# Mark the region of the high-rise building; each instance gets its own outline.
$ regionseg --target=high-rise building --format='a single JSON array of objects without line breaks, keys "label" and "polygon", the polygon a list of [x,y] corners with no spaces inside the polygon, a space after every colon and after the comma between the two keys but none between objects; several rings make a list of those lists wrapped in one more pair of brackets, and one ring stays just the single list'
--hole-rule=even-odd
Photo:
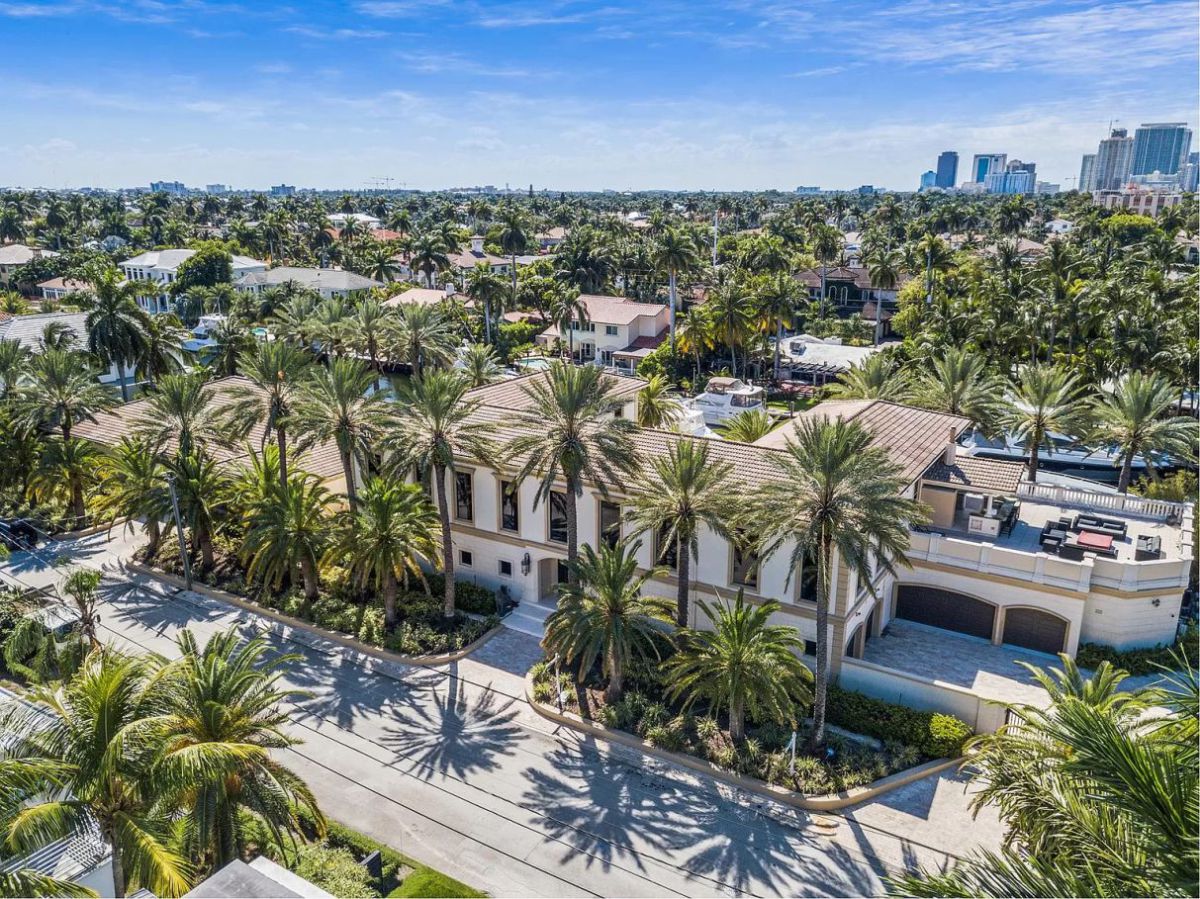
[{"label": "high-rise building", "polygon": [[150,188],[151,192],[162,192],[175,195],[181,195],[186,193],[187,189],[183,183],[178,181],[174,181],[168,182],[164,181],[150,182]]},{"label": "high-rise building", "polygon": [[1160,172],[1165,175],[1178,174],[1188,158],[1192,134],[1186,123],[1144,123],[1135,130],[1131,175],[1144,175]]},{"label": "high-rise building", "polygon": [[1097,154],[1083,154],[1078,183],[1078,190],[1082,192],[1090,192],[1093,190],[1095,165]]},{"label": "high-rise building", "polygon": [[273,197],[287,197],[294,196],[296,192],[296,188],[292,185],[282,184],[270,187],[270,195]]},{"label": "high-rise building", "polygon": [[227,185],[219,183],[212,184],[206,184],[205,189],[206,193],[213,194],[222,194],[226,193],[230,190]]},{"label": "high-rise building", "polygon": [[1134,141],[1123,128],[1113,128],[1109,137],[1099,142],[1092,173],[1090,190],[1118,190],[1128,182],[1130,175]]},{"label": "high-rise building", "polygon": [[986,192],[990,194],[1030,194],[1035,192],[1036,184],[1036,164],[1023,162],[1017,158],[1005,165],[1002,169],[989,172],[984,181]]},{"label": "high-rise building", "polygon": [[1200,152],[1191,152],[1188,157],[1188,161],[1183,170],[1180,177],[1180,183],[1182,190],[1189,192],[1196,192],[1200,186]]},{"label": "high-rise building", "polygon": [[1007,154],[976,154],[973,159],[971,175],[973,181],[981,184],[985,183],[988,175],[997,172],[1003,172],[1007,162]]},{"label": "high-rise building", "polygon": [[935,185],[940,188],[950,189],[954,187],[957,179],[958,155],[957,151],[944,151],[937,157],[936,176]]},{"label": "high-rise building", "polygon": [[921,175],[920,180],[920,190],[927,190],[936,186],[936,173],[932,170],[928,170]]}]

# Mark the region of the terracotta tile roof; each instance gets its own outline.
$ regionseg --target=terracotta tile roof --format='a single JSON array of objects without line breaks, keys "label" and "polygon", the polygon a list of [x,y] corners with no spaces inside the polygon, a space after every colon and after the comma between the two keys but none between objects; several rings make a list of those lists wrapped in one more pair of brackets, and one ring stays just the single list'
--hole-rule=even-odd
[{"label": "terracotta tile roof", "polygon": [[630,324],[638,318],[644,316],[655,316],[667,310],[666,305],[654,303],[643,303],[624,297],[582,294],[579,299],[586,310],[589,321],[599,324]]},{"label": "terracotta tile roof", "polygon": [[923,474],[924,480],[1009,494],[1015,494],[1024,472],[1024,465],[1018,462],[963,455],[959,453],[952,464],[946,464],[941,458],[934,462]]},{"label": "terracotta tile roof", "polygon": [[[796,419],[837,418],[858,423],[871,434],[873,444],[882,447],[901,469],[901,475],[907,483],[916,480],[944,448],[951,438],[955,438],[970,425],[970,420],[966,417],[920,409],[880,400],[846,400],[822,403],[799,414]],[[786,424],[756,441],[755,446],[775,449],[784,448],[788,436],[794,433],[794,425]]]},{"label": "terracotta tile roof", "polygon": [[[476,388],[466,394],[467,399],[479,402],[482,406],[500,409],[510,413],[530,408],[532,403],[525,391],[526,387],[538,380],[547,380],[548,374],[544,371],[529,374]],[[612,376],[608,376],[607,380],[614,396],[624,399],[632,399],[647,383],[641,379]]]},{"label": "terracotta tile roof", "polygon": [[449,295],[443,290],[432,288],[424,288],[416,287],[403,291],[384,301],[383,305],[389,307],[411,304],[415,304],[425,306],[438,304],[446,300],[456,300],[455,295]]},{"label": "terracotta tile roof", "polygon": [[[839,266],[826,269],[826,287],[833,283],[853,282],[860,289],[872,289],[869,270],[865,267],[855,266]],[[796,274],[795,279],[806,286],[814,288],[819,288],[821,284],[821,274],[819,268],[802,271]],[[910,280],[911,276],[900,272],[896,285],[897,290]]]},{"label": "terracotta tile roof", "polygon": [[[140,399],[96,415],[95,421],[75,423],[73,434],[107,446],[117,445],[123,436],[131,436],[140,420],[150,413],[150,399]],[[316,445],[301,455],[289,454],[289,460],[298,468],[315,475],[324,480],[341,477],[343,469],[335,443]],[[218,411],[233,403],[233,388],[247,387],[258,390],[249,379],[239,376],[231,376],[211,382],[208,386],[213,394],[212,410]],[[219,463],[244,464],[249,458],[246,448],[240,445],[213,444],[210,451]],[[178,443],[172,439],[167,445],[168,451],[175,451]]]}]

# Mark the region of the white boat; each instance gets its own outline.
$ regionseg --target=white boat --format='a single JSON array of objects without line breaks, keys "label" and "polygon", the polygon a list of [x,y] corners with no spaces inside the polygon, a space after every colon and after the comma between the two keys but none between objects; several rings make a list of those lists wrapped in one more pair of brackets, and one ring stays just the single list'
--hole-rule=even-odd
[{"label": "white boat", "polygon": [[708,381],[705,392],[698,395],[692,401],[693,407],[699,410],[707,424],[717,424],[725,422],[741,413],[757,409],[765,409],[765,393],[763,388],[747,384],[739,379],[724,377],[713,377]]},{"label": "white boat", "polygon": [[[1114,482],[1119,478],[1121,461],[1119,452],[1104,448],[1089,448],[1063,434],[1052,432],[1048,435],[1050,447],[1042,446],[1039,455],[1039,467],[1054,472],[1095,481]],[[988,438],[976,429],[962,439],[961,444],[967,455],[1022,462],[1028,460],[1028,451],[1024,443],[1007,434],[997,438]],[[1135,479],[1147,471],[1146,459],[1139,455],[1133,458],[1132,471]],[[1155,457],[1155,466],[1162,467],[1168,465],[1168,460]]]}]

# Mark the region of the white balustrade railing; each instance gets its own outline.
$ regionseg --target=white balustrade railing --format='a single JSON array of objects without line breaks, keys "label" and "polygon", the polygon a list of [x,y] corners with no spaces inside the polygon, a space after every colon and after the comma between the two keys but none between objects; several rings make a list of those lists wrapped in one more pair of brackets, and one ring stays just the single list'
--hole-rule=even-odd
[{"label": "white balustrade railing", "polygon": [[1191,512],[1188,503],[1179,503],[1127,494],[1094,492],[1083,489],[1047,484],[1022,482],[1018,486],[1018,497],[1064,506],[1072,506],[1092,510],[1113,512],[1158,521],[1176,520],[1181,522],[1189,519]]}]

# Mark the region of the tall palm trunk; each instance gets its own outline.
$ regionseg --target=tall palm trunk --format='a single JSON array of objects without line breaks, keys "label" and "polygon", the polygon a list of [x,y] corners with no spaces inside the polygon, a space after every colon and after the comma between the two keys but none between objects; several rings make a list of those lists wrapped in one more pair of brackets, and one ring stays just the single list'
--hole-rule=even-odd
[{"label": "tall palm trunk", "polygon": [[778,383],[780,375],[781,347],[781,343],[783,331],[783,323],[781,318],[776,324],[776,341],[774,351],[773,374],[773,379]]},{"label": "tall palm trunk", "polygon": [[607,703],[615,703],[620,699],[623,691],[623,682],[624,674],[619,657],[611,646],[606,656],[606,664],[609,674],[609,681],[605,691],[605,699]]},{"label": "tall palm trunk", "polygon": [[1118,491],[1123,494],[1128,492],[1132,477],[1132,465],[1135,452],[1135,447],[1131,446],[1124,454],[1118,482]]},{"label": "tall palm trunk", "polygon": [[389,568],[384,572],[383,585],[383,594],[385,614],[385,628],[389,633],[396,627],[396,610],[397,585],[394,571]]},{"label": "tall palm trunk", "polygon": [[669,341],[672,360],[674,360],[676,340],[675,332],[676,328],[676,305],[677,299],[676,276],[674,269],[669,270]]},{"label": "tall palm trunk", "polygon": [[116,362],[117,371],[119,380],[123,403],[129,403],[129,395],[128,386],[126,382],[124,360],[119,358]]},{"label": "tall palm trunk", "polygon": [[736,743],[740,741],[744,738],[745,730],[745,718],[744,701],[741,697],[731,699],[729,713],[729,727],[731,740]]},{"label": "tall palm trunk", "polygon": [[355,482],[352,455],[348,452],[340,452],[341,459],[344,477],[346,482],[346,492],[351,511],[357,510],[357,492]]},{"label": "tall palm trunk", "polygon": [[148,543],[146,549],[146,556],[151,559],[156,556],[159,544],[161,540],[161,526],[159,521],[152,516],[147,518],[146,527],[148,539]]},{"label": "tall palm trunk", "polygon": [[453,618],[456,609],[453,552],[450,515],[449,511],[446,482],[447,468],[443,465],[437,465],[435,471],[437,504],[441,526],[443,571],[445,584],[443,613],[446,618]]},{"label": "tall palm trunk", "polygon": [[209,571],[214,567],[215,561],[214,547],[212,537],[207,527],[203,528],[197,528],[197,539],[201,556],[201,571]]},{"label": "tall palm trunk", "polygon": [[86,509],[84,500],[82,483],[77,474],[73,473],[69,477],[69,486],[71,498],[72,508],[76,528],[84,527],[86,521]]},{"label": "tall palm trunk", "polygon": [[682,534],[677,532],[676,540],[677,595],[676,623],[681,629],[688,626],[690,608],[689,599],[690,575],[690,547]]},{"label": "tall palm trunk", "polygon": [[577,496],[582,493],[581,485],[577,483],[578,478],[569,478],[566,501],[567,527],[568,583],[572,588],[578,586],[578,575],[576,569],[576,565],[578,557],[578,531]]},{"label": "tall palm trunk", "polygon": [[1040,451],[1040,447],[1042,440],[1042,432],[1038,430],[1030,433],[1029,438],[1029,456],[1027,466],[1027,476],[1030,483],[1035,483],[1039,465]]},{"label": "tall palm trunk", "polygon": [[286,496],[288,485],[288,473],[287,450],[286,428],[279,424],[276,428],[276,435],[278,450],[280,481],[281,488]]},{"label": "tall palm trunk", "polygon": [[316,566],[311,558],[305,557],[300,560],[300,567],[304,588],[305,597],[308,602],[315,602],[319,597],[319,579]]},{"label": "tall palm trunk", "polygon": [[124,863],[116,838],[115,828],[110,822],[102,826],[102,831],[109,846],[113,847],[111,853],[111,871],[113,882],[113,895],[119,899],[125,898],[127,886]]},{"label": "tall palm trunk", "polygon": [[819,304],[819,318],[825,319],[826,298],[827,286],[826,282],[827,270],[826,260],[822,260],[821,265],[821,294]]},{"label": "tall palm trunk", "polygon": [[828,647],[830,575],[832,560],[832,546],[830,538],[822,537],[818,558],[817,598],[816,607],[816,669],[814,673],[813,718],[812,730],[809,740],[809,749],[814,752],[824,747],[829,670]]}]

